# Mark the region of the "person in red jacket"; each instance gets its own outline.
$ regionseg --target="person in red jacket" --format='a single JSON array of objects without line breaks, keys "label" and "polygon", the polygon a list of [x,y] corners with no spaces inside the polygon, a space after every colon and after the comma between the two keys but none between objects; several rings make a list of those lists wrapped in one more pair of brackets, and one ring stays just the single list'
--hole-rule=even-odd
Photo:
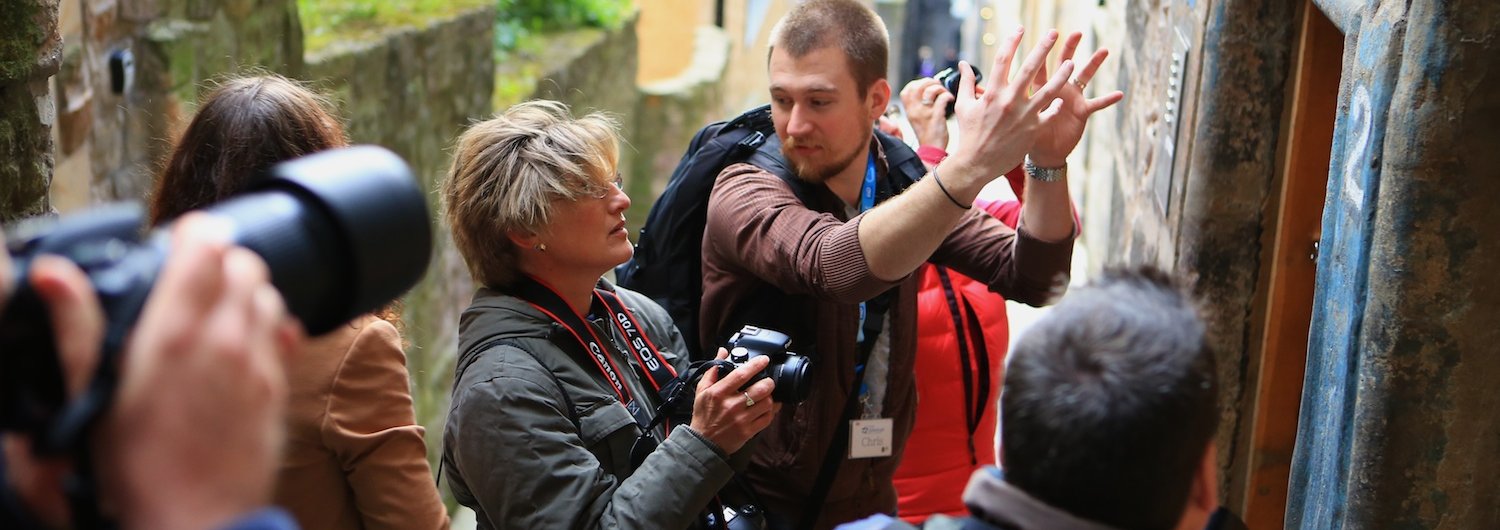
[{"label": "person in red jacket", "polygon": [[[996,395],[1008,346],[1009,328],[1005,300],[983,284],[957,272],[929,263],[918,269],[921,279],[917,303],[917,343],[916,384],[918,399],[915,423],[904,458],[893,479],[898,495],[898,516],[916,525],[935,514],[962,515],[968,512],[960,496],[974,470],[995,465]],[[948,138],[944,110],[952,97],[936,79],[926,78],[910,82],[899,94],[918,143],[918,154],[929,167],[944,159]],[[1025,174],[1019,166],[1005,175],[1016,198],[999,200],[977,199],[974,204],[1013,228],[1018,224]],[[882,129],[900,134],[899,128],[883,120]]]}]

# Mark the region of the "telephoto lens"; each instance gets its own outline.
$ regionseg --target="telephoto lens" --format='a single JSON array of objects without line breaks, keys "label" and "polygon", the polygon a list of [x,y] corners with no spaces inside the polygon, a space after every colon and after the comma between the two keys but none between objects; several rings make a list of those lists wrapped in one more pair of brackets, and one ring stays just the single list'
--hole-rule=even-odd
[{"label": "telephoto lens", "polygon": [[[265,180],[244,194],[203,210],[232,226],[231,241],[258,254],[268,264],[272,283],[284,298],[289,313],[299,319],[309,335],[320,335],[361,314],[375,310],[398,297],[418,281],[427,267],[431,247],[428,208],[411,170],[397,155],[380,147],[360,146],[322,152],[276,165]],[[29,286],[28,269],[36,255],[55,254],[75,262],[90,278],[106,316],[106,337],[100,365],[113,365],[170,251],[169,226],[141,236],[143,216],[139,206],[120,205],[53,220],[33,220],[9,230],[7,249],[13,259],[15,292],[0,312],[0,430],[38,431],[42,447],[63,443],[108,405],[112,382],[89,394],[93,404],[68,414],[63,427],[51,426],[63,407],[62,379],[47,310]],[[96,379],[112,377],[112,369],[102,369]]]}]

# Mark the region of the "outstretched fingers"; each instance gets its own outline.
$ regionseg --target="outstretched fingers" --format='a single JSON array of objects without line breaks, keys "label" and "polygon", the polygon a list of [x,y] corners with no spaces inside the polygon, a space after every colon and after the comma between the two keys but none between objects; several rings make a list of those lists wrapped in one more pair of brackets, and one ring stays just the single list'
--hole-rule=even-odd
[{"label": "outstretched fingers", "polygon": [[1102,48],[1095,51],[1090,58],[1084,65],[1076,78],[1078,83],[1085,85],[1091,81],[1108,55],[1108,50]]},{"label": "outstretched fingers", "polygon": [[997,93],[1001,89],[1009,84],[1009,74],[1013,60],[1024,34],[1024,27],[1018,27],[1005,41],[1002,45],[994,60],[991,70],[991,75],[985,90],[989,93]]},{"label": "outstretched fingers", "polygon": [[[1030,52],[1017,75],[1019,79],[1029,80],[1036,76],[1039,69],[1045,68],[1045,63],[1048,54],[1055,45],[1058,39],[1058,34],[1056,30],[1049,30],[1035,48]],[[1016,100],[1024,99],[1030,83],[1016,83],[1008,88],[1012,91],[1011,96]]]},{"label": "outstretched fingers", "polygon": [[[1075,32],[1070,34],[1063,41],[1063,45],[1060,49],[1057,59],[1059,62],[1073,59],[1082,38],[1082,32]],[[1033,88],[1038,88],[1044,85],[1048,79],[1046,62],[1045,61],[1032,80]]]},{"label": "outstretched fingers", "polygon": [[[1032,108],[1038,112],[1042,112],[1053,107],[1059,93],[1072,74],[1074,67],[1072,60],[1065,60],[1058,69],[1045,84],[1032,95],[1031,102]],[[1047,118],[1044,114],[1043,119]]]},{"label": "outstretched fingers", "polygon": [[1117,90],[1105,95],[1091,99],[1086,102],[1085,108],[1085,112],[1089,115],[1109,107],[1123,100],[1124,95],[1123,92]]}]

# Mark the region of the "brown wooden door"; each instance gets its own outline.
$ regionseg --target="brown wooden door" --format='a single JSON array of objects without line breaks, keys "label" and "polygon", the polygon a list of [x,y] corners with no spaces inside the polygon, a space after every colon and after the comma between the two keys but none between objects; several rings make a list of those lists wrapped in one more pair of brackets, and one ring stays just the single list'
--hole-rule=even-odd
[{"label": "brown wooden door", "polygon": [[1251,440],[1248,485],[1242,513],[1251,530],[1283,527],[1291,462],[1296,436],[1316,275],[1316,244],[1319,240],[1337,106],[1344,38],[1338,28],[1308,0],[1304,0],[1298,51],[1290,88],[1289,122],[1283,140],[1281,170],[1276,183],[1277,197],[1268,207],[1266,241],[1262,257],[1263,268],[1255,313],[1260,351]]}]

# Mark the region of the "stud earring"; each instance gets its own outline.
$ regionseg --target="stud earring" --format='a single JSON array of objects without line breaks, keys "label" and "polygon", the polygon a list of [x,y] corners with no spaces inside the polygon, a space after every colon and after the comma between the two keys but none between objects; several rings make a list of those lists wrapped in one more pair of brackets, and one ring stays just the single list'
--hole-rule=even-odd
[{"label": "stud earring", "polygon": [[538,243],[538,244],[534,246],[534,249],[538,251],[543,252],[547,251],[547,246],[543,243]]}]

